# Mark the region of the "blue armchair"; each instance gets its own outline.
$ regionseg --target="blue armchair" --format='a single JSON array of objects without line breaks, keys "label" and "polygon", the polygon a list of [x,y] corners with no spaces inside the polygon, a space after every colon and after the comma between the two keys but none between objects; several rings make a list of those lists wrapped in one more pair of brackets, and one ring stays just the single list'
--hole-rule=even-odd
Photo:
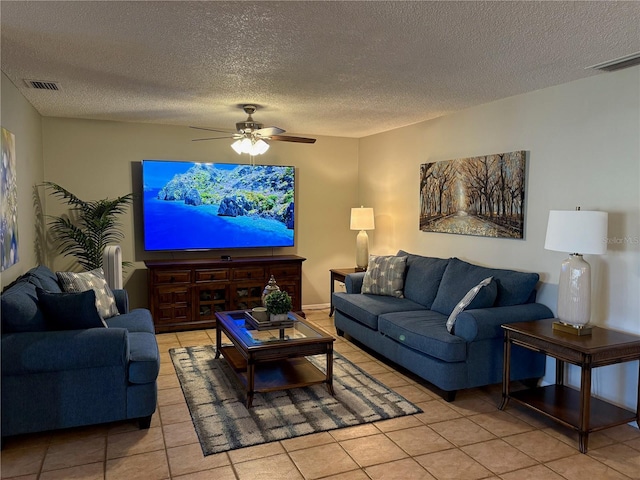
[{"label": "blue armchair", "polygon": [[52,330],[43,313],[36,291],[37,286],[52,293],[62,293],[56,275],[47,268],[40,265],[22,276],[1,294],[2,333],[1,338],[1,434],[3,439],[13,435],[130,419],[137,419],[141,428],[148,428],[156,408],[157,390],[156,380],[159,372],[159,353],[150,312],[145,309],[129,310],[126,290],[113,291],[120,315],[106,319],[108,328],[92,328],[77,330]]}]

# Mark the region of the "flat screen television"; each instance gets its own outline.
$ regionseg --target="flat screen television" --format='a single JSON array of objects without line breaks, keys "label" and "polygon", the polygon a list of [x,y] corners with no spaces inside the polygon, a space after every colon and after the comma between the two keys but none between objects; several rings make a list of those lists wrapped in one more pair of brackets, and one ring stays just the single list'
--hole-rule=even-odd
[{"label": "flat screen television", "polygon": [[165,251],[279,247],[290,247],[294,245],[294,226],[295,168],[291,166],[206,163],[158,160],[142,160],[143,201],[144,249],[148,251]]}]

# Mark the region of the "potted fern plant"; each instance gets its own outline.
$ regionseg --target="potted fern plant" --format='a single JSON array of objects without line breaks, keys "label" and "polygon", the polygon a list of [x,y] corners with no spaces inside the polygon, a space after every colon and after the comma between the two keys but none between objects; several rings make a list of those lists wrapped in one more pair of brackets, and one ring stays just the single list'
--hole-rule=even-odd
[{"label": "potted fern plant", "polygon": [[282,290],[276,290],[265,297],[265,305],[270,316],[270,321],[282,321],[287,320],[289,311],[291,310],[292,304],[292,299],[286,291]]},{"label": "potted fern plant", "polygon": [[[132,204],[134,197],[132,193],[112,199],[106,199],[91,201],[84,201],[56,183],[50,182],[44,182],[45,188],[51,191],[53,196],[60,199],[70,207],[71,214],[62,216],[49,216],[49,226],[52,237],[56,240],[63,255],[75,257],[79,264],[88,271],[103,267],[103,252],[107,245],[117,243],[124,238],[118,218]],[[123,266],[129,266],[131,262],[123,262]]]}]

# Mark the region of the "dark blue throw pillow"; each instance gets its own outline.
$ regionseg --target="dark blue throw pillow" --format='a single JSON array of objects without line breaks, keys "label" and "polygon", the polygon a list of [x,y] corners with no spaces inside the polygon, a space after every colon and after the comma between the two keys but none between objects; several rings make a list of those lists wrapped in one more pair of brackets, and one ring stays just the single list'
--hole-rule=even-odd
[{"label": "dark blue throw pillow", "polygon": [[78,293],[50,293],[38,287],[36,290],[38,297],[38,301],[43,312],[45,319],[51,330],[70,330],[94,328],[105,328],[107,325],[99,314],[96,305],[96,296],[94,290],[89,290]]}]

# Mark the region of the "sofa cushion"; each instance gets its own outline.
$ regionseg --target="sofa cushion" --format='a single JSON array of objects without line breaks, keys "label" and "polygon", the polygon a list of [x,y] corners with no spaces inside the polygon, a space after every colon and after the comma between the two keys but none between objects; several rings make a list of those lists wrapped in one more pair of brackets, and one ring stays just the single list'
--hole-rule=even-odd
[{"label": "sofa cushion", "polygon": [[119,314],[113,293],[106,282],[102,267],[88,272],[74,273],[76,272],[55,272],[65,292],[74,293],[78,293],[92,289],[95,293],[98,311],[102,318],[109,318]]},{"label": "sofa cushion", "polygon": [[379,318],[379,331],[385,335],[406,346],[423,353],[447,362],[461,362],[467,359],[467,345],[464,339],[450,334],[447,330],[446,325],[447,317],[437,312],[427,310],[419,311],[383,314]]},{"label": "sofa cushion", "polygon": [[[497,287],[492,277],[487,277],[467,292],[448,317],[446,325],[448,331],[451,332],[453,331],[457,316],[466,308],[472,309],[477,308],[487,308],[494,304],[497,293]],[[484,295],[480,295],[481,289]]]},{"label": "sofa cushion", "polygon": [[402,299],[394,297],[364,294],[350,294],[341,292],[337,292],[332,295],[334,308],[360,323],[365,325],[372,329],[377,330],[378,326],[378,316],[390,312],[400,312],[420,310],[426,310],[426,308],[419,304],[407,299]]},{"label": "sofa cushion", "polygon": [[47,331],[47,324],[43,314],[39,307],[35,284],[21,280],[15,283],[1,294],[0,309],[2,328],[2,333],[33,332]]},{"label": "sofa cushion", "polygon": [[366,294],[394,296],[392,297],[403,298],[404,279],[407,257],[391,256],[380,256],[370,255],[367,271],[364,276],[361,293]]},{"label": "sofa cushion", "polygon": [[93,328],[105,328],[107,325],[99,314],[96,305],[96,299],[94,290],[77,293],[50,293],[36,286],[37,297],[41,307],[50,330],[75,330]]},{"label": "sofa cushion", "polygon": [[471,264],[456,258],[450,259],[443,276],[435,299],[431,308],[443,314],[450,315],[456,305],[472,287],[485,278],[492,276],[497,286],[497,295],[493,306],[507,306],[523,304],[529,302],[539,278],[538,273],[528,273],[502,269],[492,269]]},{"label": "sofa cushion", "polygon": [[404,286],[404,297],[420,304],[427,308],[431,308],[433,302],[436,296],[443,274],[450,259],[445,259],[428,257],[412,254],[400,250],[397,255],[400,256],[407,256],[407,265]]}]

